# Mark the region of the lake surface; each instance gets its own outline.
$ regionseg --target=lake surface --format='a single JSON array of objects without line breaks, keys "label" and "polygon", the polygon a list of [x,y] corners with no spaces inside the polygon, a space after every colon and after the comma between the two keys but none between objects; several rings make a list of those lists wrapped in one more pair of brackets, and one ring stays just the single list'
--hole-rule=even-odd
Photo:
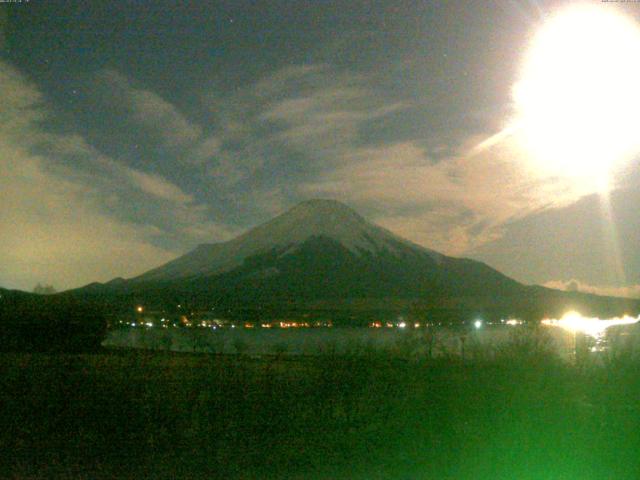
[{"label": "lake surface", "polygon": [[[168,350],[174,351],[231,354],[241,353],[254,356],[282,354],[291,355],[324,355],[365,354],[373,352],[386,352],[418,357],[450,355],[473,355],[507,346],[532,335],[526,326],[497,325],[463,329],[440,327],[430,329],[368,328],[301,328],[293,329],[239,328],[152,328],[140,327],[111,330],[103,343],[104,347]],[[597,338],[555,327],[540,327],[537,334],[548,346],[567,359],[575,354],[576,347],[595,354],[609,351],[612,346],[621,347],[640,346],[640,328],[637,324],[610,329]]]}]

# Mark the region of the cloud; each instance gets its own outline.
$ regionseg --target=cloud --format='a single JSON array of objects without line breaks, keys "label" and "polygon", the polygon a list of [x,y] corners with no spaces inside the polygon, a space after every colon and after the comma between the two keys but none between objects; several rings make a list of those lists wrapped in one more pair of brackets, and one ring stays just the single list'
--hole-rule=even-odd
[{"label": "cloud", "polygon": [[169,201],[181,204],[187,204],[193,202],[194,198],[193,196],[185,193],[177,186],[158,175],[145,173],[127,167],[126,171],[135,185],[139,187],[144,192]]},{"label": "cloud", "polygon": [[[465,255],[499,239],[510,224],[533,213],[570,204],[588,192],[559,178],[549,178],[532,166],[509,136],[474,150],[483,138],[458,135],[456,144],[419,135],[426,129],[403,128],[408,109],[411,124],[420,121],[421,109],[379,91],[368,77],[319,64],[284,68],[226,95],[208,94],[202,98],[212,119],[206,130],[189,120],[173,104],[111,69],[101,73],[102,87],[111,93],[120,116],[144,128],[160,145],[177,146],[160,169],[148,161],[144,170],[100,152],[79,135],[44,132],[40,125],[50,114],[40,92],[16,70],[7,65],[0,76],[0,92],[11,92],[1,104],[0,139],[4,154],[0,160],[12,188],[6,187],[0,198],[12,195],[23,203],[15,204],[12,218],[4,207],[4,217],[34,234],[26,243],[37,250],[47,238],[57,246],[57,234],[71,245],[88,245],[78,258],[78,272],[83,254],[95,266],[103,260],[90,260],[90,245],[94,240],[104,252],[110,250],[106,243],[131,242],[132,251],[142,252],[137,260],[134,253],[125,256],[127,269],[146,264],[155,254],[159,260],[188,249],[195,243],[224,240],[240,232],[239,225],[252,226],[308,197],[333,197],[351,204],[371,219],[416,242],[449,254]],[[4,219],[0,219],[7,243],[16,246],[19,236],[9,237]],[[21,269],[16,258],[7,263],[15,274]],[[49,221],[65,226],[63,230],[45,228]],[[61,285],[52,278],[33,278],[38,281]],[[31,187],[37,184],[46,192],[39,196]],[[40,198],[31,208],[27,206],[28,198]],[[81,282],[71,275],[69,282]],[[8,164],[17,161],[20,169]]]},{"label": "cloud", "polygon": [[[241,152],[224,152],[219,155],[215,163],[207,169],[207,174],[218,181],[218,185],[228,187],[232,187],[244,180],[251,177],[263,164],[262,158],[259,155],[254,157],[249,154],[250,146]],[[253,160],[247,161],[245,155]]]},{"label": "cloud", "polygon": [[202,135],[202,127],[190,121],[172,104],[150,90],[134,86],[128,78],[116,70],[106,68],[98,76],[99,83],[103,85],[106,97],[117,109],[121,109],[132,123],[145,127],[148,131],[158,135],[165,144],[170,147],[176,147],[187,145],[200,139]]},{"label": "cloud", "polygon": [[390,102],[376,94],[368,85],[365,78],[348,72],[339,72],[327,65],[304,65],[280,69],[224,97],[212,95],[204,99],[215,118],[213,153],[203,163],[209,176],[215,181],[216,189],[225,192],[226,198],[234,198],[234,204],[247,204],[240,197],[253,199],[257,204],[247,209],[260,210],[265,215],[276,210],[273,201],[286,206],[301,199],[298,184],[333,167],[362,142],[362,130],[372,123],[407,107],[401,102]]},{"label": "cloud", "polygon": [[[82,174],[90,165],[92,174],[99,170],[101,175],[98,182],[117,183],[120,188],[124,183],[146,194],[161,200],[177,204],[188,204],[195,201],[193,195],[184,192],[179,186],[158,174],[144,172],[116,161],[103,154],[89,144],[80,136],[76,134],[50,134],[43,132],[36,132],[36,138],[31,139],[39,144],[41,150],[46,150],[49,157],[73,157],[76,161],[72,167],[59,172],[67,178],[80,178],[88,182],[92,180]],[[113,185],[105,185],[106,188],[112,189]],[[54,169],[55,165],[50,165],[49,170]],[[58,164],[57,169],[65,168]]]},{"label": "cloud", "polygon": [[222,145],[222,141],[220,137],[216,136],[211,136],[204,139],[198,144],[193,149],[189,156],[188,156],[191,161],[196,164],[201,164],[213,160],[220,152]]},{"label": "cloud", "polygon": [[633,285],[616,287],[608,286],[595,286],[573,279],[567,281],[557,280],[545,282],[543,286],[554,289],[572,292],[580,292],[606,296],[636,298],[640,298],[640,285]]},{"label": "cloud", "polygon": [[194,222],[184,227],[180,232],[189,238],[199,241],[197,243],[212,243],[213,241],[226,240],[230,239],[242,233],[242,229],[240,228],[211,221],[206,221],[202,222]]},{"label": "cloud", "polygon": [[[419,133],[425,130],[405,125],[402,119],[408,115],[412,122],[428,121],[429,115],[419,107],[379,92],[368,76],[334,69],[328,65],[305,65],[278,70],[224,98],[214,97],[209,104],[218,117],[214,154],[206,163],[206,170],[219,189],[235,199],[250,196],[258,205],[246,207],[262,211],[265,216],[273,210],[271,202],[286,206],[309,197],[333,197],[347,202],[388,228],[417,242],[453,255],[464,255],[501,237],[506,224],[541,210],[568,205],[589,192],[578,184],[572,184],[566,179],[550,177],[525,158],[517,140],[505,134],[498,142],[483,142],[489,136],[482,133],[472,136],[465,132],[449,132],[446,144],[439,136],[426,138]],[[385,130],[394,135],[380,135]]]},{"label": "cloud", "polygon": [[132,168],[102,154],[76,134],[50,133],[41,127],[42,121],[50,117],[47,103],[35,85],[8,63],[0,62],[0,167],[3,173],[0,179],[0,285],[13,288],[31,289],[37,282],[46,282],[60,289],[75,287],[94,281],[105,281],[117,276],[133,276],[174,258],[197,243],[227,238],[235,233],[233,229],[210,219],[207,206],[196,202],[193,196],[162,176]]},{"label": "cloud", "polygon": [[388,102],[377,97],[358,76],[345,74],[338,75],[334,73],[322,72],[322,81],[312,82],[312,87],[306,86],[286,97],[268,104],[258,118],[261,122],[268,122],[276,131],[272,138],[282,142],[283,146],[303,152],[325,160],[332,155],[341,155],[343,149],[350,148],[359,142],[360,131],[367,123],[406,108],[402,102]]},{"label": "cloud", "polygon": [[355,148],[343,154],[340,165],[325,171],[320,177],[300,186],[301,192],[311,196],[335,196],[369,209],[376,220],[392,230],[417,242],[448,254],[459,255],[500,236],[505,223],[524,216],[553,204],[557,206],[574,200],[576,193],[565,184],[550,182],[544,188],[528,175],[523,165],[507,150],[490,150],[480,155],[470,156],[462,154],[437,161],[432,160],[424,147],[411,140],[403,143],[363,148]]},{"label": "cloud", "polygon": [[267,75],[260,79],[251,86],[251,93],[256,96],[272,99],[280,95],[293,89],[298,90],[301,84],[317,84],[317,79],[322,77],[331,72],[331,66],[324,64],[302,64],[300,65],[291,65],[279,69]]},{"label": "cloud", "polygon": [[45,281],[61,289],[72,287],[98,280],[107,280],[116,276],[132,276],[175,257],[177,252],[153,245],[155,230],[149,226],[121,222],[101,212],[88,198],[87,192],[91,186],[76,183],[48,174],[42,164],[45,160],[31,155],[18,146],[9,144],[3,136],[0,151],[2,169],[12,173],[0,176],[0,263],[2,267],[0,281],[3,286],[31,289],[37,281]]},{"label": "cloud", "polygon": [[637,214],[637,206],[640,201],[640,189],[636,187],[612,191],[608,196],[590,195],[561,208],[548,208],[504,225],[504,235],[498,239],[482,246],[472,252],[472,257],[486,262],[508,275],[526,283],[538,283],[570,277],[595,285],[625,286],[640,283],[640,258],[637,254],[640,244],[640,239],[637,234],[640,229],[640,219]]}]

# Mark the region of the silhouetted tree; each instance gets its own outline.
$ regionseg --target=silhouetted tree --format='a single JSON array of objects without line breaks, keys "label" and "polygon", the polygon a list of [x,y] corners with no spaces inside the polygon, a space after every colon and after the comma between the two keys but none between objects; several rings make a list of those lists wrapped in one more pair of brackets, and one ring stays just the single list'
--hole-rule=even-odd
[{"label": "silhouetted tree", "polygon": [[49,295],[57,293],[55,288],[51,285],[45,284],[47,285],[41,285],[43,284],[39,283],[34,287],[33,292],[34,293],[42,295]]}]

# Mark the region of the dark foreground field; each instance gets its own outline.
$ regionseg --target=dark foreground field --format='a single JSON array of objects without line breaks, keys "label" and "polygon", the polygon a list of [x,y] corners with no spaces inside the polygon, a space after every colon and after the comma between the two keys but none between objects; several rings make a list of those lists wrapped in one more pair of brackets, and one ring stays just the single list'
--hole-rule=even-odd
[{"label": "dark foreground field", "polygon": [[471,354],[464,363],[460,359],[415,361],[364,354],[344,357],[251,359],[241,357],[139,352],[110,352],[88,355],[3,354],[0,358],[0,478],[106,478],[347,479],[640,479],[640,362],[630,353],[596,365],[564,365],[543,348],[528,349],[522,344],[491,355]]}]

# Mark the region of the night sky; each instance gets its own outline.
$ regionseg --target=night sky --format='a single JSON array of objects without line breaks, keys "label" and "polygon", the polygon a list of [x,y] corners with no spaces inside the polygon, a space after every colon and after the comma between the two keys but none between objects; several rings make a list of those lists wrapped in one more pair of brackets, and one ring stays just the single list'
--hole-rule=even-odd
[{"label": "night sky", "polygon": [[[515,1],[272,1],[70,2],[33,0],[0,5],[0,287],[31,290],[38,281],[63,289],[121,276],[131,277],[182,254],[199,244],[226,240],[308,198],[334,198],[348,204],[368,218],[413,241],[448,254],[479,259],[522,282],[640,296],[640,176],[635,158],[617,170],[604,208],[602,194],[568,177],[533,168],[530,159],[508,139],[480,148],[484,141],[502,131],[513,115],[513,88],[532,37],[552,12],[565,7],[567,2]],[[593,2],[589,4],[640,19],[640,5]]]}]

